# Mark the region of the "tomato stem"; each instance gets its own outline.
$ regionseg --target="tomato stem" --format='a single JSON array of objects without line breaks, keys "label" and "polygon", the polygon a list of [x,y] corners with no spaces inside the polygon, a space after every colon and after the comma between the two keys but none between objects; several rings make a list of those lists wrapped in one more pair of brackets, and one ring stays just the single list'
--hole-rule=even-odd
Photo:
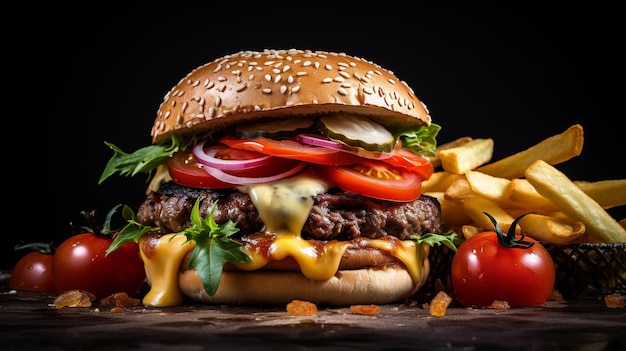
[{"label": "tomato stem", "polygon": [[523,232],[518,240],[516,237],[516,227],[519,220],[523,219],[523,217],[533,212],[528,212],[517,217],[512,223],[506,235],[503,232],[501,228],[494,217],[487,212],[483,212],[491,221],[494,225],[494,231],[496,232],[498,239],[498,243],[506,247],[513,248],[527,249],[533,246],[534,242],[523,240],[527,235]]}]

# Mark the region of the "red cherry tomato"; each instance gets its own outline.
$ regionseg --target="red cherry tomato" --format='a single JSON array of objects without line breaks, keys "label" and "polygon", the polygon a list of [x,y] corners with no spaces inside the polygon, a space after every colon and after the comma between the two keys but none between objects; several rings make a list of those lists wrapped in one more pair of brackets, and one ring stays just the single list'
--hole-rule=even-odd
[{"label": "red cherry tomato", "polygon": [[[549,253],[542,244],[531,238],[515,235],[516,222],[514,222],[508,235],[504,237],[498,225],[495,231],[487,231],[472,236],[459,245],[458,249],[453,258],[451,269],[451,280],[457,301],[463,305],[477,307],[490,307],[495,300],[506,301],[511,307],[528,306],[539,306],[545,303],[553,290],[555,279],[555,266]],[[519,244],[521,239],[524,244],[519,247],[510,247],[498,241],[501,234],[505,243],[510,240],[515,240],[514,244]]]},{"label": "red cherry tomato", "polygon": [[56,290],[60,293],[68,290],[77,289],[93,293],[99,299],[103,298],[118,292],[125,292],[130,296],[137,295],[146,277],[143,263],[139,255],[139,249],[136,243],[126,243],[105,257],[106,252],[114,238],[98,234],[90,233],[81,233],[68,238],[58,246],[54,255],[53,264],[53,273]]},{"label": "red cherry tomato", "polygon": [[33,251],[21,257],[12,269],[9,285],[11,289],[27,291],[47,292],[52,293],[56,292],[52,272],[53,253],[44,253],[37,251]]}]

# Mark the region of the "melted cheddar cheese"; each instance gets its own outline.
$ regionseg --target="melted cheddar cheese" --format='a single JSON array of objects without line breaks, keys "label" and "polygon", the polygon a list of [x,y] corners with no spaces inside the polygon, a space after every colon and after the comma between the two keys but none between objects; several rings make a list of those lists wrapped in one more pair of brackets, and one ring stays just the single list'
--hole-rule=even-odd
[{"label": "melted cheddar cheese", "polygon": [[[268,184],[240,187],[239,190],[248,193],[266,226],[267,231],[274,234],[275,238],[267,252],[244,250],[252,260],[248,263],[235,265],[243,270],[258,270],[271,261],[277,261],[290,257],[298,263],[303,274],[312,280],[326,280],[335,275],[338,269],[342,255],[354,242],[329,241],[324,245],[317,245],[301,238],[300,233],[312,207],[314,195],[325,193],[330,185],[313,174],[306,173],[300,175]],[[178,286],[178,274],[185,254],[196,246],[192,243],[184,244],[185,236],[174,237],[170,234],[160,237],[157,244],[151,245],[149,256],[141,252],[150,284],[150,290],[142,301],[145,305],[166,307],[181,304],[185,298]],[[359,238],[359,246],[376,248],[387,252],[405,264],[414,281],[419,283],[424,259],[428,252],[427,247],[408,241]]]}]

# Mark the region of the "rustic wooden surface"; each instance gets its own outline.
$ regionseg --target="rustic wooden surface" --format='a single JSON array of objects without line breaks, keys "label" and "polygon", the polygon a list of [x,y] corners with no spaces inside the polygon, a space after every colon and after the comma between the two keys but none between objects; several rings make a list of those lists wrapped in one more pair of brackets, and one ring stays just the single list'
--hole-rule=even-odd
[{"label": "rustic wooden surface", "polygon": [[545,306],[504,310],[484,309],[470,309],[452,304],[443,317],[434,317],[421,305],[431,297],[425,295],[422,301],[382,306],[380,314],[375,316],[356,315],[345,308],[320,308],[318,315],[313,317],[299,317],[290,315],[283,307],[266,307],[254,306],[242,307],[190,304],[168,308],[141,307],[127,308],[121,313],[113,313],[110,307],[101,307],[97,300],[91,307],[55,309],[52,296],[38,293],[16,292],[3,288],[0,292],[0,350],[168,350],[264,349],[271,350],[319,349],[456,350],[626,350],[626,309],[607,308],[602,300],[549,301]]}]

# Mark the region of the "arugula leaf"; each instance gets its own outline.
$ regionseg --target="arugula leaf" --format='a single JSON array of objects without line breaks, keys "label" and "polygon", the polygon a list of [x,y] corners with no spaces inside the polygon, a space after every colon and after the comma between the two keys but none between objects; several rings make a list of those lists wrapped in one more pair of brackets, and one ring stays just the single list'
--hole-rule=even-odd
[{"label": "arugula leaf", "polygon": [[413,130],[394,131],[394,136],[402,141],[403,147],[418,155],[425,156],[429,156],[433,157],[436,156],[436,148],[437,144],[436,137],[441,129],[442,126],[432,123],[428,126],[422,126]]},{"label": "arugula leaf", "polygon": [[420,236],[414,235],[410,236],[409,239],[414,240],[418,244],[425,243],[431,246],[440,245],[442,244],[452,250],[456,252],[458,245],[463,241],[454,231],[450,231],[443,234],[427,233]]},{"label": "arugula leaf", "polygon": [[140,237],[149,232],[159,230],[159,227],[154,227],[146,226],[138,222],[132,209],[125,204],[122,211],[123,218],[127,220],[127,225],[121,229],[117,236],[116,235],[106,252],[105,256],[114,251],[121,246],[129,242],[133,242],[137,243]]},{"label": "arugula leaf", "polygon": [[199,210],[200,197],[195,203],[191,213],[191,217],[192,226],[174,235],[185,235],[186,239],[185,243],[194,240],[196,245],[191,254],[188,263],[188,269],[195,269],[200,277],[206,292],[211,296],[215,295],[221,279],[223,268],[226,262],[247,263],[252,259],[240,249],[241,243],[228,238],[239,231],[234,222],[230,220],[220,226],[215,221],[213,215],[217,202],[214,203],[206,219],[201,218]]},{"label": "arugula leaf", "polygon": [[159,165],[165,163],[170,156],[181,148],[181,143],[179,138],[173,136],[169,139],[169,143],[157,145],[152,145],[141,148],[130,154],[123,151],[118,147],[105,141],[105,144],[114,151],[114,154],[108,162],[98,182],[100,184],[109,177],[117,172],[124,176],[133,176],[141,172],[150,174]]}]

